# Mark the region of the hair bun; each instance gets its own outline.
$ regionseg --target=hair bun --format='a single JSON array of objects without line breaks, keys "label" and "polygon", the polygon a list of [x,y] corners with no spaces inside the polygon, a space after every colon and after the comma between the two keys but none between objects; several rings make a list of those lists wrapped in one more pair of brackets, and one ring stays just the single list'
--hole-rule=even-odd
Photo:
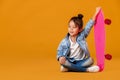
[{"label": "hair bun", "polygon": [[78,14],[78,18],[81,19],[83,18],[83,15],[82,14]]}]

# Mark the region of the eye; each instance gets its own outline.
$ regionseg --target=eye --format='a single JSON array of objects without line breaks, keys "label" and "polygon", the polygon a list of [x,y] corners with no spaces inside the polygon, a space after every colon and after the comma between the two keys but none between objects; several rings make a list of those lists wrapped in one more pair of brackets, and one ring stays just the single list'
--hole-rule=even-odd
[{"label": "eye", "polygon": [[75,28],[74,29],[78,27],[74,26],[71,28]]},{"label": "eye", "polygon": [[76,28],[76,26],[72,27],[75,28]]},{"label": "eye", "polygon": [[69,24],[68,28],[72,28]]}]

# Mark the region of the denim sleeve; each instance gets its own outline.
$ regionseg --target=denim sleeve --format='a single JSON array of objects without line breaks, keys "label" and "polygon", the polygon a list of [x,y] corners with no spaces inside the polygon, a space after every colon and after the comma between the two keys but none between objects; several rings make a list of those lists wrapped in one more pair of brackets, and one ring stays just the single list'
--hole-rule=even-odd
[{"label": "denim sleeve", "polygon": [[87,37],[92,28],[94,24],[94,22],[91,18],[86,25],[83,32],[85,37]]},{"label": "denim sleeve", "polygon": [[62,44],[63,46],[63,41],[61,41],[57,49],[57,59],[58,61],[61,56],[65,56],[63,53],[63,49]]}]

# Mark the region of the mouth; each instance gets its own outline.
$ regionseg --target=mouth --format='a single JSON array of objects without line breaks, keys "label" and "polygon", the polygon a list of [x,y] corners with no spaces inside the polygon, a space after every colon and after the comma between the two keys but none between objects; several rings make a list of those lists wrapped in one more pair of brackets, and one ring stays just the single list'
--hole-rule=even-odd
[{"label": "mouth", "polygon": [[75,32],[70,32],[68,33],[73,34]]}]

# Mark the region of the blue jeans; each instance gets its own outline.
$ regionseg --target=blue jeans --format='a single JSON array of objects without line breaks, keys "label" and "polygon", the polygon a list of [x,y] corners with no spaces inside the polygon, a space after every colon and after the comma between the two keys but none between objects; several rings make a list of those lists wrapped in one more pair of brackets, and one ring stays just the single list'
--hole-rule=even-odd
[{"label": "blue jeans", "polygon": [[69,57],[68,59],[66,58],[65,64],[62,64],[63,67],[68,68],[69,71],[82,72],[86,72],[88,67],[90,67],[93,63],[94,62],[92,58],[91,57],[81,60],[79,60],[72,62],[69,60]]}]

